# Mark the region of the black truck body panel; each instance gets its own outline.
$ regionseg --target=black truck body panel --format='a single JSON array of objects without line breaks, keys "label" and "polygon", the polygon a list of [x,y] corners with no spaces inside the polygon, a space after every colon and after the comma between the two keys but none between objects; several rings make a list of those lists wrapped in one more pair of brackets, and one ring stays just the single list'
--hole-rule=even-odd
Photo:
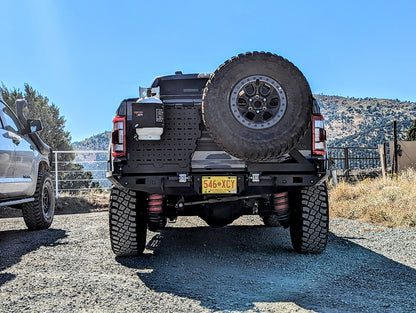
[{"label": "black truck body panel", "polygon": [[[242,195],[264,193],[271,193],[296,187],[311,186],[316,184],[326,176],[326,162],[324,157],[310,157],[312,148],[311,144],[312,136],[310,127],[292,152],[278,159],[265,162],[249,162],[236,159],[221,150],[206,130],[201,115],[202,92],[210,74],[180,74],[156,78],[151,88],[160,87],[160,99],[164,104],[165,129],[159,141],[142,141],[135,139],[135,129],[132,125],[137,98],[124,99],[116,112],[120,116],[126,116],[127,123],[126,136],[127,153],[126,157],[113,160],[113,164],[109,163],[110,171],[108,177],[114,184],[127,188],[148,193],[186,195],[196,195],[201,194],[201,175],[237,175],[239,187],[237,193]],[[195,153],[204,151],[218,152],[209,156],[217,159],[210,162],[210,159],[195,161],[193,157]],[[250,178],[253,173],[259,174],[259,182],[253,182]],[[187,182],[179,182],[179,174],[184,174],[187,178]],[[315,104],[314,113],[319,113],[319,106]],[[222,158],[229,161],[218,162]],[[193,167],[198,162],[203,165]],[[305,156],[298,151],[304,152]]]}]

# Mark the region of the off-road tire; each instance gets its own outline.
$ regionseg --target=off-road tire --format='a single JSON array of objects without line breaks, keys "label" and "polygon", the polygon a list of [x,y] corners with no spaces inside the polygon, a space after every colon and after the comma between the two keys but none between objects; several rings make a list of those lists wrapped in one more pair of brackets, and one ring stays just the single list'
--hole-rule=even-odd
[{"label": "off-road tire", "polygon": [[[261,161],[276,158],[290,151],[300,140],[310,124],[313,105],[313,99],[308,82],[298,68],[287,60],[274,54],[261,52],[253,52],[251,53],[241,54],[228,60],[217,69],[206,84],[203,95],[202,106],[202,116],[207,129],[216,143],[225,151],[238,158],[250,161]],[[253,97],[244,92],[245,83],[251,80],[255,81]],[[261,95],[261,86],[267,85],[273,93]],[[245,105],[241,106],[240,97],[245,97]],[[266,117],[262,117],[262,109],[266,112],[270,111]],[[254,107],[254,103],[258,103],[259,111]]]},{"label": "off-road tire", "polygon": [[327,185],[321,184],[323,185],[308,187],[292,194],[292,203],[291,205],[293,210],[292,221],[290,228],[291,239],[293,248],[297,252],[305,254],[307,253],[318,254],[322,253],[325,249],[327,244],[329,228],[328,203]]},{"label": "off-road tire", "polygon": [[53,183],[50,174],[45,170],[39,170],[36,188],[34,196],[34,201],[26,203],[22,205],[22,213],[25,223],[29,230],[36,230],[45,229],[49,228],[52,223],[54,215],[55,207],[55,196],[54,192]]},{"label": "off-road tire", "polygon": [[278,227],[282,225],[279,223],[278,216],[275,214],[270,214],[272,215],[267,215],[262,217],[264,225],[268,227]]},{"label": "off-road tire", "polygon": [[147,225],[146,210],[147,206],[147,194],[142,192],[138,192],[130,190],[113,187],[111,191],[109,211],[109,227],[111,246],[115,255],[120,256],[134,256],[142,254],[145,248],[146,241]]}]

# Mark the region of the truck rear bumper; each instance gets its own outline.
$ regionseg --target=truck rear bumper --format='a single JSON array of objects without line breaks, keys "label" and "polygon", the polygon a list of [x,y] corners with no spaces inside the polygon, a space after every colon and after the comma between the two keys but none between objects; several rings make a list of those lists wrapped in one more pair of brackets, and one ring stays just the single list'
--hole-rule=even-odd
[{"label": "truck rear bumper", "polygon": [[107,178],[115,185],[119,187],[149,193],[168,195],[211,195],[207,193],[203,193],[202,182],[203,178],[207,176],[212,177],[222,177],[227,176],[236,178],[236,190],[227,194],[247,195],[273,193],[280,190],[287,190],[320,184],[326,179],[328,174],[326,172],[318,173],[289,173],[267,174],[231,173],[212,172],[208,173],[202,173],[187,175],[188,174],[172,175],[115,175],[107,174]]}]

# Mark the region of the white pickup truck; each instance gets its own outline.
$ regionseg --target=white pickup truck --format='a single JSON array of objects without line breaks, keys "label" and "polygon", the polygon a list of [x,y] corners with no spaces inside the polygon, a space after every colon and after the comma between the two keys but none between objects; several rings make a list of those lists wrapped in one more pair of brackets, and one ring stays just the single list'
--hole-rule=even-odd
[{"label": "white pickup truck", "polygon": [[37,134],[43,127],[40,120],[27,120],[23,114],[23,110],[27,102],[20,99],[16,101],[16,105],[17,115],[11,109],[4,101],[0,92],[0,206],[14,207],[22,210],[23,217],[27,227],[31,230],[46,229],[51,225],[53,219],[55,206],[55,200],[53,184],[49,172],[52,149],[44,143]]}]

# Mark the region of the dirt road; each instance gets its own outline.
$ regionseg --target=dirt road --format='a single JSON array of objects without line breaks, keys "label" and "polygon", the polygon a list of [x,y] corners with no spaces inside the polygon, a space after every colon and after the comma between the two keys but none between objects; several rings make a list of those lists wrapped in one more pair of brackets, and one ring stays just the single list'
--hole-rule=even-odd
[{"label": "dirt road", "polygon": [[110,249],[108,230],[108,217],[106,212],[86,214],[57,215],[51,229],[37,232],[27,231],[21,218],[0,218],[0,312],[211,312],[215,311],[232,312],[248,311],[253,312],[412,312],[416,307],[416,231],[378,227],[351,221],[331,220],[331,233],[327,250],[321,255],[299,255],[292,252],[288,230],[281,228],[265,228],[258,217],[243,217],[227,228],[212,229],[196,218],[183,218],[160,233],[149,233],[147,246],[144,256],[135,258],[115,258]]}]

